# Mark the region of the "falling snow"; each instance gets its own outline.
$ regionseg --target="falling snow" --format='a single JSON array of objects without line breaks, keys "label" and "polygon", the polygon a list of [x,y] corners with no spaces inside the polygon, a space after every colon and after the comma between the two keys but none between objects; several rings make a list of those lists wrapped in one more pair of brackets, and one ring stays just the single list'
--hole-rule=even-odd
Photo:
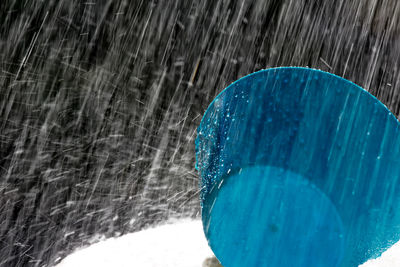
[{"label": "falling snow", "polygon": [[218,93],[235,80],[257,70],[275,66],[307,66],[331,72],[355,82],[373,94],[397,116],[400,112],[399,76],[400,48],[400,2],[369,0],[350,1],[284,0],[221,0],[193,1],[93,0],[89,1],[67,0],[2,0],[0,6],[0,241],[0,266],[52,266],[77,248],[89,245],[100,236],[111,238],[138,231],[174,218],[200,218],[198,175],[195,170],[194,143],[197,128],[205,109]]}]

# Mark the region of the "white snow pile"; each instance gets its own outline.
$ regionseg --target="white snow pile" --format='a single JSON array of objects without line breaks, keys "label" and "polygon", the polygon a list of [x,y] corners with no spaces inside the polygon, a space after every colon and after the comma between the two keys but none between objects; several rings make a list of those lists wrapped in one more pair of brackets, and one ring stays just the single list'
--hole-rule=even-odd
[{"label": "white snow pile", "polygon": [[122,237],[108,239],[94,244],[86,248],[80,249],[65,258],[57,267],[151,267],[201,267],[205,260],[213,256],[212,252],[208,245],[202,229],[202,225],[200,220],[195,221],[187,219],[176,222],[121,236]]},{"label": "white snow pile", "polygon": [[[128,267],[192,267],[211,266],[205,263],[210,262],[213,254],[207,243],[202,229],[202,225],[200,220],[183,219],[183,220],[173,222],[138,232],[129,234],[99,242],[83,249],[79,249],[60,262],[56,267]],[[368,261],[359,267],[393,267],[400,266],[400,242],[381,255],[380,258]]]},{"label": "white snow pile", "polygon": [[367,262],[359,266],[360,267],[399,267],[400,265],[400,242],[398,242],[389,249],[382,254],[379,258],[367,261]]}]

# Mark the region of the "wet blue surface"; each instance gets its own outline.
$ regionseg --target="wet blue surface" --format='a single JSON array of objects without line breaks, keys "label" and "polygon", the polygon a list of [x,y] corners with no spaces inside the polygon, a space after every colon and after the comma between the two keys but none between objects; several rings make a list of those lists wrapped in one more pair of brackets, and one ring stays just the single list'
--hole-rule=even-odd
[{"label": "wet blue surface", "polygon": [[236,266],[355,266],[377,256],[400,239],[400,213],[396,212],[400,205],[400,149],[399,124],[397,120],[381,102],[360,87],[340,77],[321,71],[304,68],[275,68],[254,73],[235,82],[222,92],[210,105],[202,120],[196,141],[197,168],[202,179],[202,210],[204,229],[212,249],[225,267]]}]

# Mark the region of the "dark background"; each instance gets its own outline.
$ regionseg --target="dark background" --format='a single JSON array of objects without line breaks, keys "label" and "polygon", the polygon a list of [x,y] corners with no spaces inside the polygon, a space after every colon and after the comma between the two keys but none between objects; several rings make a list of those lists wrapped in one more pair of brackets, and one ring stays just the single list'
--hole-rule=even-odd
[{"label": "dark background", "polygon": [[195,1],[191,0],[162,1],[94,0],[0,0],[0,266],[51,266],[75,248],[92,242],[100,235],[117,236],[172,218],[200,216],[198,177],[194,169],[194,142],[197,127],[204,111],[215,96],[230,83],[247,74],[265,68],[277,66],[307,66],[331,72],[355,82],[376,96],[395,114],[399,116],[400,1],[361,0],[357,1],[267,0],[242,1],[226,0]]}]

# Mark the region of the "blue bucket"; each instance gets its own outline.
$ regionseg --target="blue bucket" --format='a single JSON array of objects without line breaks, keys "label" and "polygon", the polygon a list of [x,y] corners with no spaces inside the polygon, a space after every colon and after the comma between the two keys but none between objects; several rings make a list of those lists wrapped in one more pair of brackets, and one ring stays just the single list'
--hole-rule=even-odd
[{"label": "blue bucket", "polygon": [[201,178],[201,200],[204,231],[210,246],[224,267],[251,267],[255,266],[284,267],[302,266],[313,267],[357,266],[367,260],[378,256],[400,239],[400,128],[397,120],[383,104],[362,88],[342,78],[322,71],[307,68],[286,67],[263,70],[249,75],[233,83],[217,96],[208,108],[200,124],[196,141],[196,166]]}]

